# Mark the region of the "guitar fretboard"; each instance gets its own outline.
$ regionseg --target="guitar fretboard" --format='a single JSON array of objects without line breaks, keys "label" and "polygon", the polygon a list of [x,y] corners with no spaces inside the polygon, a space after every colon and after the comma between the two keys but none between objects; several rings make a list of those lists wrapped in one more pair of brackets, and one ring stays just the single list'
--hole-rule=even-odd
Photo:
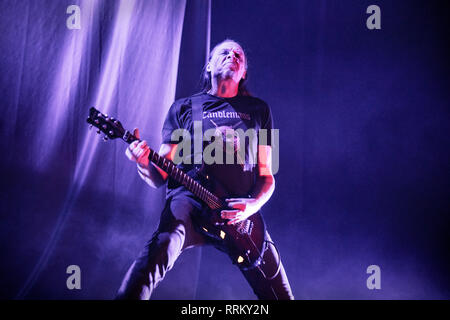
[{"label": "guitar fretboard", "polygon": [[222,205],[220,199],[213,194],[175,165],[175,163],[170,160],[163,157],[151,149],[150,148],[149,160],[165,172],[173,179],[184,186],[190,191],[197,197],[204,201],[211,209],[219,209]]},{"label": "guitar fretboard", "polygon": [[[205,188],[175,165],[172,161],[161,156],[150,148],[149,160],[158,167],[169,175],[173,179],[184,186],[196,196],[202,200],[212,209],[218,209],[223,207],[223,201]],[[139,139],[129,131],[123,128],[122,124],[116,119],[100,112],[92,106],[89,111],[89,116],[86,121],[92,126],[98,127],[98,133],[102,132],[106,134],[105,138],[113,139],[120,138],[124,141],[129,144]]]}]

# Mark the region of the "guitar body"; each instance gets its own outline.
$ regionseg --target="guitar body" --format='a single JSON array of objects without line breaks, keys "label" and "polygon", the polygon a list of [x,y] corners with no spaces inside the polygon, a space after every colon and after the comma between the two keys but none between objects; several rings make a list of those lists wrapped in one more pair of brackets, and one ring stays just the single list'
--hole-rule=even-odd
[{"label": "guitar body", "polygon": [[[242,165],[204,165],[198,170],[195,179],[222,200],[223,206],[218,209],[211,209],[205,205],[201,214],[194,218],[197,230],[208,238],[216,248],[228,254],[234,264],[245,270],[255,267],[261,263],[263,253],[265,246],[265,237],[266,227],[262,215],[258,212],[252,215],[247,219],[235,225],[227,225],[228,220],[222,219],[220,216],[222,210],[230,209],[226,204],[225,199],[230,198],[247,198],[254,185],[254,174],[250,171],[243,171]],[[240,180],[235,178],[240,176]]]}]

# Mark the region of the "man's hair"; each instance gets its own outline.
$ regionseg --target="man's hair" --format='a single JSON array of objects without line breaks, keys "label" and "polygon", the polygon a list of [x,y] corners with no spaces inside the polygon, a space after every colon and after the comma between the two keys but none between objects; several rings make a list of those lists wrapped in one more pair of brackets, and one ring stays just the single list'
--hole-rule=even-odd
[{"label": "man's hair", "polygon": [[[211,77],[211,73],[206,70],[207,65],[210,61],[216,50],[218,46],[226,42],[232,42],[239,45],[242,49],[246,58],[245,65],[246,71],[248,66],[248,60],[242,45],[235,41],[231,39],[226,39],[215,46],[211,51],[209,55],[208,60],[204,67],[202,71],[201,88],[201,93],[206,93],[212,88]],[[248,77],[248,70],[245,77],[245,78],[240,80],[238,87],[238,95],[247,96],[252,96],[246,86]]]}]

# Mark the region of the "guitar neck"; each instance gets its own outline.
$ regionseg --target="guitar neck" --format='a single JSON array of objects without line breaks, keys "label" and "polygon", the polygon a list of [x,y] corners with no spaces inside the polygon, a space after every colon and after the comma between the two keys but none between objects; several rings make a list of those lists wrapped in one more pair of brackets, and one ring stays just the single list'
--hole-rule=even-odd
[{"label": "guitar neck", "polygon": [[[213,194],[205,188],[199,183],[193,179],[182,170],[176,166],[174,162],[161,156],[156,152],[150,148],[149,159],[152,163],[165,172],[173,179],[179,183],[184,186],[197,197],[203,201],[212,209],[217,209],[223,206],[222,200]],[[122,139],[129,144],[138,139],[128,131],[126,131]]]}]

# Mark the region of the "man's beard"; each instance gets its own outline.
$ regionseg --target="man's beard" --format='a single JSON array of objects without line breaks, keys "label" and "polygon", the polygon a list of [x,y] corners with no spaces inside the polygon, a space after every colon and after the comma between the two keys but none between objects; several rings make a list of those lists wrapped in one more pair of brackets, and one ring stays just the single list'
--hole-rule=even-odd
[{"label": "man's beard", "polygon": [[223,69],[217,74],[217,78],[221,80],[226,80],[233,79],[234,75],[235,75],[235,71],[231,69],[227,68],[225,69]]}]

